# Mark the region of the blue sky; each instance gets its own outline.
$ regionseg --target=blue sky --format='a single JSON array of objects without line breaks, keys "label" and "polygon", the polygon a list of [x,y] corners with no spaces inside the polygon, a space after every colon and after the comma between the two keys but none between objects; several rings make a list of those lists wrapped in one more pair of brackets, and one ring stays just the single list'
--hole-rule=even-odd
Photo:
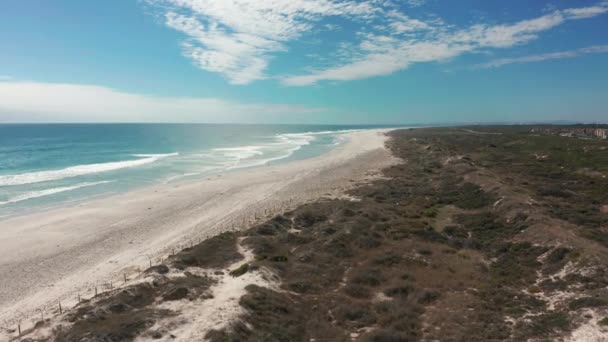
[{"label": "blue sky", "polygon": [[220,122],[396,124],[454,122],[498,122],[564,120],[591,122],[608,120],[608,1],[386,0],[122,0],[91,1],[69,0],[3,0],[0,4],[0,122],[76,121],[81,122]]}]

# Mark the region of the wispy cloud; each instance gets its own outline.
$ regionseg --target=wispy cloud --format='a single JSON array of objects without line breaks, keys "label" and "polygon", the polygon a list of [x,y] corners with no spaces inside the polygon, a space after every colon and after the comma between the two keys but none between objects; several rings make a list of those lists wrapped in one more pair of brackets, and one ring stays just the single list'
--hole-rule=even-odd
[{"label": "wispy cloud", "polygon": [[479,24],[463,29],[456,29],[440,20],[418,28],[425,31],[416,35],[399,36],[400,31],[396,30],[382,34],[376,33],[366,35],[360,43],[352,60],[344,64],[324,69],[316,70],[307,74],[283,77],[283,83],[290,86],[307,86],[323,81],[346,81],[390,74],[407,68],[416,63],[443,61],[468,53],[473,53],[489,49],[503,49],[527,43],[538,38],[541,33],[556,27],[568,21],[588,18],[608,12],[608,3],[603,3],[598,6],[568,9],[561,11],[557,10],[539,17],[510,24],[495,25]]},{"label": "wispy cloud", "polygon": [[221,73],[233,84],[245,84],[266,78],[265,72],[274,53],[286,51],[286,43],[300,37],[303,33],[312,29],[322,18],[330,16],[362,19],[373,14],[377,10],[372,1],[295,0],[148,0],[148,2],[163,9],[166,25],[185,34],[187,38],[183,43],[184,55],[192,60],[196,66],[207,71]]},{"label": "wispy cloud", "polygon": [[405,0],[406,3],[411,7],[419,7],[425,4],[426,4],[427,0]]},{"label": "wispy cloud", "polygon": [[[608,12],[608,2],[604,1],[591,6],[565,9],[552,9],[538,17],[513,23],[497,24],[480,23],[464,28],[447,23],[442,19],[432,15],[416,18],[404,12],[404,3],[411,7],[422,6],[426,1],[420,0],[159,0],[144,0],[160,10],[162,19],[167,26],[184,34],[183,54],[201,69],[223,75],[233,84],[246,84],[268,78],[278,78],[287,86],[306,86],[322,81],[346,81],[390,74],[407,68],[413,64],[448,60],[466,53],[474,53],[490,49],[503,49],[527,43],[536,39],[544,32],[570,21],[591,18]],[[346,23],[353,36],[351,40],[337,42],[338,50],[319,57],[320,64],[306,66],[305,72],[288,75],[273,75],[268,72],[273,58],[285,55],[292,43],[307,35],[322,34],[326,31],[338,29],[339,23]],[[327,58],[337,54],[341,56],[328,65]],[[329,18],[339,19],[328,25]]]},{"label": "wispy cloud", "polygon": [[[325,112],[323,108],[310,108],[302,106],[278,104],[247,104],[215,98],[177,97],[161,97],[123,92],[107,87],[91,85],[52,83],[45,83],[22,81],[1,81],[0,86],[0,120],[5,122],[26,121],[46,122],[50,121],[71,122],[203,122],[208,123],[231,122],[271,122],[281,118],[288,121],[299,121],[299,117],[314,113]],[[290,115],[295,117],[290,120]]]},{"label": "wispy cloud", "polygon": [[549,60],[573,58],[578,57],[582,55],[589,54],[608,53],[608,45],[599,45],[579,49],[549,53],[523,56],[521,57],[496,59],[486,63],[481,64],[474,66],[477,68],[482,68],[486,69],[491,68],[496,68],[511,64],[538,62]]}]

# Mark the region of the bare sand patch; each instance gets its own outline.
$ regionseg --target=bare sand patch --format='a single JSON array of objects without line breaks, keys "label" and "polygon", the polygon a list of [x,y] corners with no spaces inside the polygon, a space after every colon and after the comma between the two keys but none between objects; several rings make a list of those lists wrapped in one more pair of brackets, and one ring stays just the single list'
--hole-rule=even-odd
[{"label": "bare sand patch", "polygon": [[[167,309],[177,313],[177,315],[167,317],[158,321],[149,331],[162,331],[161,337],[155,339],[161,341],[202,341],[209,331],[222,329],[237,319],[240,315],[244,313],[244,309],[239,305],[240,298],[247,293],[246,287],[251,284],[274,289],[278,289],[278,279],[266,269],[255,270],[236,277],[231,275],[227,272],[219,272],[214,277],[217,282],[210,290],[213,298],[206,298],[193,301],[186,299],[178,301],[166,301],[156,307],[159,309]],[[237,269],[243,265],[253,261],[254,256],[251,251],[243,249],[239,244],[240,253],[244,255],[244,259],[231,265],[228,269],[233,270]],[[149,340],[149,336],[142,335],[134,341],[141,342]]]}]

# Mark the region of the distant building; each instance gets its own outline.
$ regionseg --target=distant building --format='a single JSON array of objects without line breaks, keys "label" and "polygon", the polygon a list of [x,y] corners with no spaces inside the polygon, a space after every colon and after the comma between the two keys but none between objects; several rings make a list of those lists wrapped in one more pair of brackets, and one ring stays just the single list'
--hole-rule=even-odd
[{"label": "distant building", "polygon": [[557,135],[563,137],[574,137],[582,139],[591,139],[595,138],[602,139],[608,139],[608,128],[593,128],[588,126],[586,127],[582,127],[558,127],[538,128],[534,128],[529,131],[532,133],[537,133],[544,134]]}]

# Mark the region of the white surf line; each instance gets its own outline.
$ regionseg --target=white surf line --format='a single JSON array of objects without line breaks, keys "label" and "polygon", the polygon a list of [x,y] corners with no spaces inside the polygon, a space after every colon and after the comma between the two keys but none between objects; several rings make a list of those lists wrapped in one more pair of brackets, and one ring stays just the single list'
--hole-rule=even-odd
[{"label": "white surf line", "polygon": [[103,163],[79,165],[57,170],[39,171],[13,175],[4,175],[0,176],[0,186],[7,186],[22,185],[62,179],[91,174],[112,171],[125,168],[129,168],[152,163],[160,159],[178,155],[178,153],[172,153],[170,154],[146,155],[138,155],[141,156],[148,156],[140,159]]},{"label": "white surf line", "polygon": [[81,188],[94,186],[104,184],[111,183],[115,181],[100,181],[98,182],[90,182],[77,184],[73,186],[61,187],[37,191],[33,191],[27,192],[17,196],[10,198],[5,201],[0,201],[0,205],[4,205],[23,201],[38,198],[47,196],[59,193],[64,192],[75,190]]}]

